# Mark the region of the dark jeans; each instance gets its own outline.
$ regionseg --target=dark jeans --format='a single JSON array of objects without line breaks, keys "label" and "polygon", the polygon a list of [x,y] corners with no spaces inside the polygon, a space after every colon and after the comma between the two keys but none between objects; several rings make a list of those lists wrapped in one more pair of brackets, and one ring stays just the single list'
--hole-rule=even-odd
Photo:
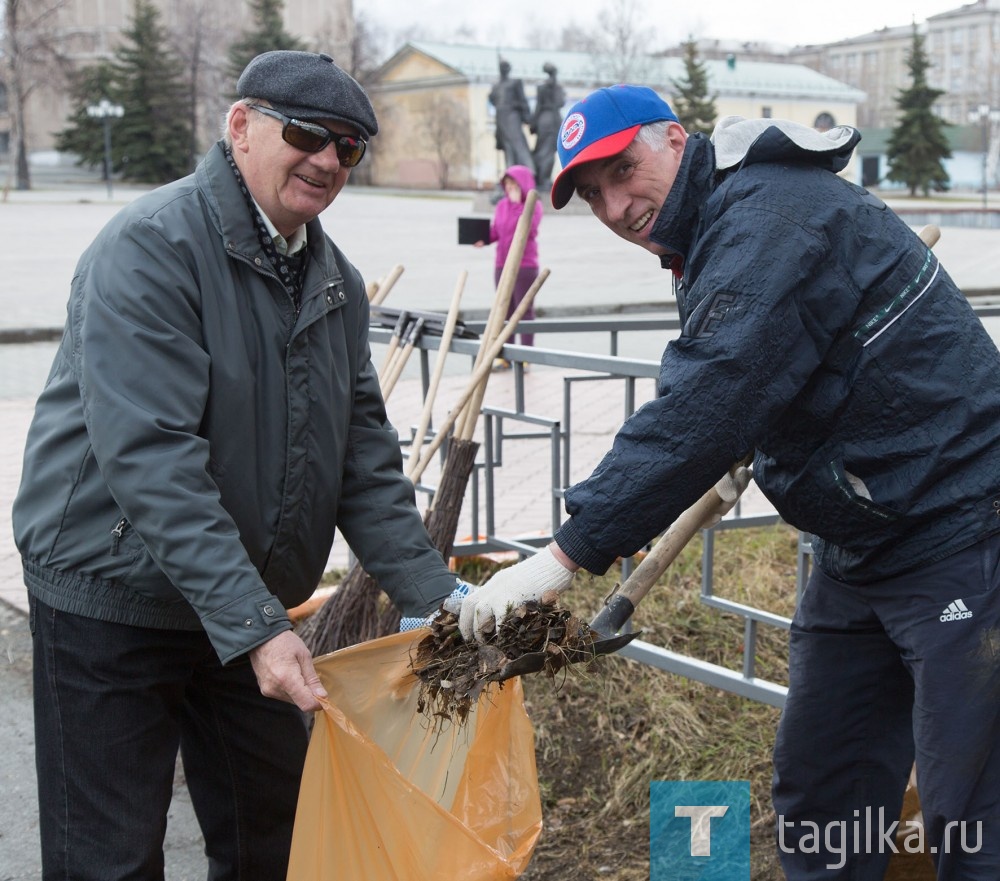
[{"label": "dark jeans", "polygon": [[[815,569],[794,618],[791,634],[790,685],[775,748],[774,806],[779,818],[779,854],[789,881],[845,879],[871,881],[882,879],[892,853],[880,830],[899,819],[903,792],[915,757],[926,850],[933,854],[941,881],[996,881],[1000,876],[1000,536],[993,536],[969,549],[905,575],[860,587],[843,584]],[[904,839],[918,830],[904,826],[900,830]]]},{"label": "dark jeans", "polygon": [[179,748],[192,802],[205,839],[210,881],[285,881],[295,807],[308,738],[304,717],[296,707],[261,696],[248,660],[222,667],[204,633],[130,627],[59,612],[33,599],[30,612],[34,651],[34,701],[43,880],[52,881],[160,881],[164,876],[163,840]]}]

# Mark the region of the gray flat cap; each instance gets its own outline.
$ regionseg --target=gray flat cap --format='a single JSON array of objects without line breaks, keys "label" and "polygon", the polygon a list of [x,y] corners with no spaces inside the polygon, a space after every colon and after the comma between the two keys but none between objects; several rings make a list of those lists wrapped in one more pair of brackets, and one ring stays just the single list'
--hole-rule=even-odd
[{"label": "gray flat cap", "polygon": [[372,105],[364,89],[348,74],[334,63],[330,55],[299,51],[277,50],[260,54],[248,64],[237,82],[237,93],[240,98],[254,98],[266,100],[277,110],[285,115],[305,120],[332,119],[346,122],[358,128],[364,137],[369,138],[377,133],[378,125]]}]

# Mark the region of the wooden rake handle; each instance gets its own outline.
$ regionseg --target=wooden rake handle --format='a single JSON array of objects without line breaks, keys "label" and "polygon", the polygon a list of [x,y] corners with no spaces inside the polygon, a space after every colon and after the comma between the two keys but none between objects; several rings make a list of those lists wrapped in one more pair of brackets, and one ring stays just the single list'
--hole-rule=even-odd
[{"label": "wooden rake handle", "polygon": [[433,439],[425,447],[411,475],[412,481],[417,482],[432,459],[434,454],[444,441],[464,409],[492,368],[492,360],[498,356],[506,342],[516,329],[517,323],[531,305],[535,295],[550,273],[549,269],[542,269],[538,277],[527,292],[511,318],[500,333],[484,351],[484,358],[473,371],[464,390],[443,422],[438,428]]}]

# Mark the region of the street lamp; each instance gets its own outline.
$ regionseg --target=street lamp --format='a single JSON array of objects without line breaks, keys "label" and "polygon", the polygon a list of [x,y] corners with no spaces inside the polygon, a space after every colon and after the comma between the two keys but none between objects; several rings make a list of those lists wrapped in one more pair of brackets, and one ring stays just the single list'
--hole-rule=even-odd
[{"label": "street lamp", "polygon": [[970,122],[980,122],[982,129],[982,188],[983,210],[987,210],[987,197],[988,183],[987,174],[991,129],[994,124],[1000,122],[1000,110],[991,109],[988,104],[980,104],[977,110],[971,111],[969,115]]},{"label": "street lamp", "polygon": [[112,199],[112,164],[111,141],[111,129],[110,124],[112,118],[119,118],[123,116],[124,108],[120,105],[114,104],[106,98],[102,98],[96,105],[88,105],[87,110],[88,116],[101,120],[103,125],[104,151],[104,163],[107,183],[108,199]]}]

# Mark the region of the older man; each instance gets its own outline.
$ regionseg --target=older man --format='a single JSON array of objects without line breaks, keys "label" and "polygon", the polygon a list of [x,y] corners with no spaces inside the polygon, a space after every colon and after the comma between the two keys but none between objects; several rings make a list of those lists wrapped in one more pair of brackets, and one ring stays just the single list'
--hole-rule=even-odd
[{"label": "older man", "polygon": [[460,608],[463,634],[479,636],[513,604],[569,586],[579,566],[598,573],[649,542],[748,452],[755,451],[753,477],[788,522],[816,536],[814,571],[792,625],[789,693],[776,743],[774,794],[781,857],[789,879],[881,879],[891,852],[875,822],[894,823],[915,755],[927,842],[943,879],[997,879],[1000,864],[1000,353],[934,254],[882,201],[839,176],[861,135],[847,126],[823,132],[780,120],[723,119],[711,140],[686,133],[667,104],[646,87],[617,86],[597,91],[570,109],[560,131],[561,170],[552,189],[552,204],[561,209],[575,192],[614,233],[654,253],[673,274],[683,330],[664,352],[658,396],[627,421],[592,476],[565,493],[569,517],[545,550],[500,573],[468,597]]},{"label": "older man", "polygon": [[254,58],[237,82],[240,99],[228,111],[225,134],[190,176],[135,200],[113,219],[84,253],[73,280],[64,336],[29,433],[13,522],[29,591],[34,642],[36,740],[44,879],[162,879],[162,845],[178,747],[214,878],[284,881],[307,732],[303,712],[317,709],[324,690],[285,610],[308,598],[324,573],[336,527],[406,616],[424,616],[452,591],[456,581],[426,535],[410,483],[403,475],[397,436],[388,423],[369,351],[367,299],[362,277],[320,227],[317,217],[340,193],[378,126],[363,88],[323,54],[277,51]]}]

